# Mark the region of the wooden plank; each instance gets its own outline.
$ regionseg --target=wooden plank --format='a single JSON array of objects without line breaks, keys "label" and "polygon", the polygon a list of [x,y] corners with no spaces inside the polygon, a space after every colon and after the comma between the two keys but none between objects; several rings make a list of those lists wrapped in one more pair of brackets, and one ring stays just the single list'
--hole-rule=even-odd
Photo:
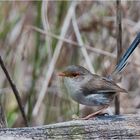
[{"label": "wooden plank", "polygon": [[57,139],[67,140],[70,139],[99,139],[124,139],[140,139],[140,115],[127,115],[123,116],[117,115],[113,115],[115,116],[100,116],[95,118],[91,120],[76,120],[65,122],[48,125],[41,126],[37,127],[19,128],[1,128],[0,131],[0,140],[6,139],[7,137],[7,140],[17,140],[32,139],[36,140]]}]

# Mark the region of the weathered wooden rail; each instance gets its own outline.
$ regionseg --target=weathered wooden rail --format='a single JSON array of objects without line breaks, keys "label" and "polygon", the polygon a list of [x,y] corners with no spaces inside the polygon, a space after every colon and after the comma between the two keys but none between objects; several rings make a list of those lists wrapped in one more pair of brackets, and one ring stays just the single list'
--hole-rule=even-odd
[{"label": "weathered wooden rail", "polygon": [[36,127],[20,128],[1,128],[0,131],[0,140],[27,140],[35,140],[58,139],[68,140],[69,139],[119,139],[140,139],[140,115],[132,115],[118,116],[114,115],[116,116],[101,116],[97,117],[92,120],[84,120],[86,121],[80,120],[76,120],[65,122],[48,125],[40,126]]}]

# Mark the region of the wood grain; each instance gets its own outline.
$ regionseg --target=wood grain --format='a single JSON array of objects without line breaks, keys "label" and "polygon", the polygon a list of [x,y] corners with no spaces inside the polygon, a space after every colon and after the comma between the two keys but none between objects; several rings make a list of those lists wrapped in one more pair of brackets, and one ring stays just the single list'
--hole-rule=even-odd
[{"label": "wood grain", "polygon": [[22,140],[27,139],[25,140],[32,139],[36,140],[57,139],[61,139],[65,140],[72,139],[96,139],[100,140],[105,139],[134,139],[140,139],[140,115],[127,115],[125,116],[115,115],[113,116],[101,116],[97,117],[92,120],[76,120],[48,125],[41,126],[37,127],[19,128],[1,128],[0,131],[0,140],[6,139],[9,140]]}]

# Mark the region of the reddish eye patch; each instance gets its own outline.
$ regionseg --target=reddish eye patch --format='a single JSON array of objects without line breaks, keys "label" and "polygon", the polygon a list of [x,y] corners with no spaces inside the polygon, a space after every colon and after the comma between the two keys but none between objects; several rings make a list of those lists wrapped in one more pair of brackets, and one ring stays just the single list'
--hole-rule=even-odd
[{"label": "reddish eye patch", "polygon": [[80,73],[76,72],[74,73],[62,72],[58,74],[58,76],[69,77],[75,77],[80,75]]},{"label": "reddish eye patch", "polygon": [[73,77],[75,77],[80,75],[80,73],[72,73],[68,76]]}]

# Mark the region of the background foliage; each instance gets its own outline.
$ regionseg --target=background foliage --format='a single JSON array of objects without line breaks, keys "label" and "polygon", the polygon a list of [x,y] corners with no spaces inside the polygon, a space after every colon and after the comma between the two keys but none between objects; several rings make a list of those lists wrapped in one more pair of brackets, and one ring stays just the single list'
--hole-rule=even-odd
[{"label": "background foliage", "polygon": [[[13,80],[18,88],[26,112],[31,125],[37,125],[53,123],[70,120],[74,114],[83,116],[97,109],[96,107],[89,108],[79,105],[73,101],[69,97],[63,85],[63,80],[57,76],[57,72],[61,70],[68,65],[73,64],[78,64],[84,66],[97,74],[105,76],[111,73],[116,63],[116,3],[111,1],[77,1],[76,5],[70,1],[35,1],[37,2],[29,1],[9,1],[5,2],[0,2],[0,53]],[[138,47],[133,54],[128,65],[122,73],[122,79],[119,85],[129,91],[127,95],[121,94],[120,98],[121,104],[121,114],[132,113],[140,113],[140,96],[139,92],[140,78],[140,61],[140,50]],[[140,1],[122,1],[122,38],[124,52],[140,29],[140,23],[139,19],[140,15]],[[4,108],[9,127],[23,126],[23,121],[18,108],[15,98],[2,70],[0,68],[0,93],[1,101],[4,106]],[[42,92],[46,93],[40,106],[37,106],[38,112],[34,114],[33,112],[35,108],[36,103],[40,98]],[[72,41],[82,44],[87,47],[81,48],[73,44]],[[109,109],[110,112],[114,111],[114,105],[112,102],[112,105]],[[63,42],[64,38],[70,40],[70,43]],[[74,11],[71,17],[71,11],[71,9]],[[84,55],[86,51],[88,55]],[[44,83],[48,82],[48,86]]]}]

